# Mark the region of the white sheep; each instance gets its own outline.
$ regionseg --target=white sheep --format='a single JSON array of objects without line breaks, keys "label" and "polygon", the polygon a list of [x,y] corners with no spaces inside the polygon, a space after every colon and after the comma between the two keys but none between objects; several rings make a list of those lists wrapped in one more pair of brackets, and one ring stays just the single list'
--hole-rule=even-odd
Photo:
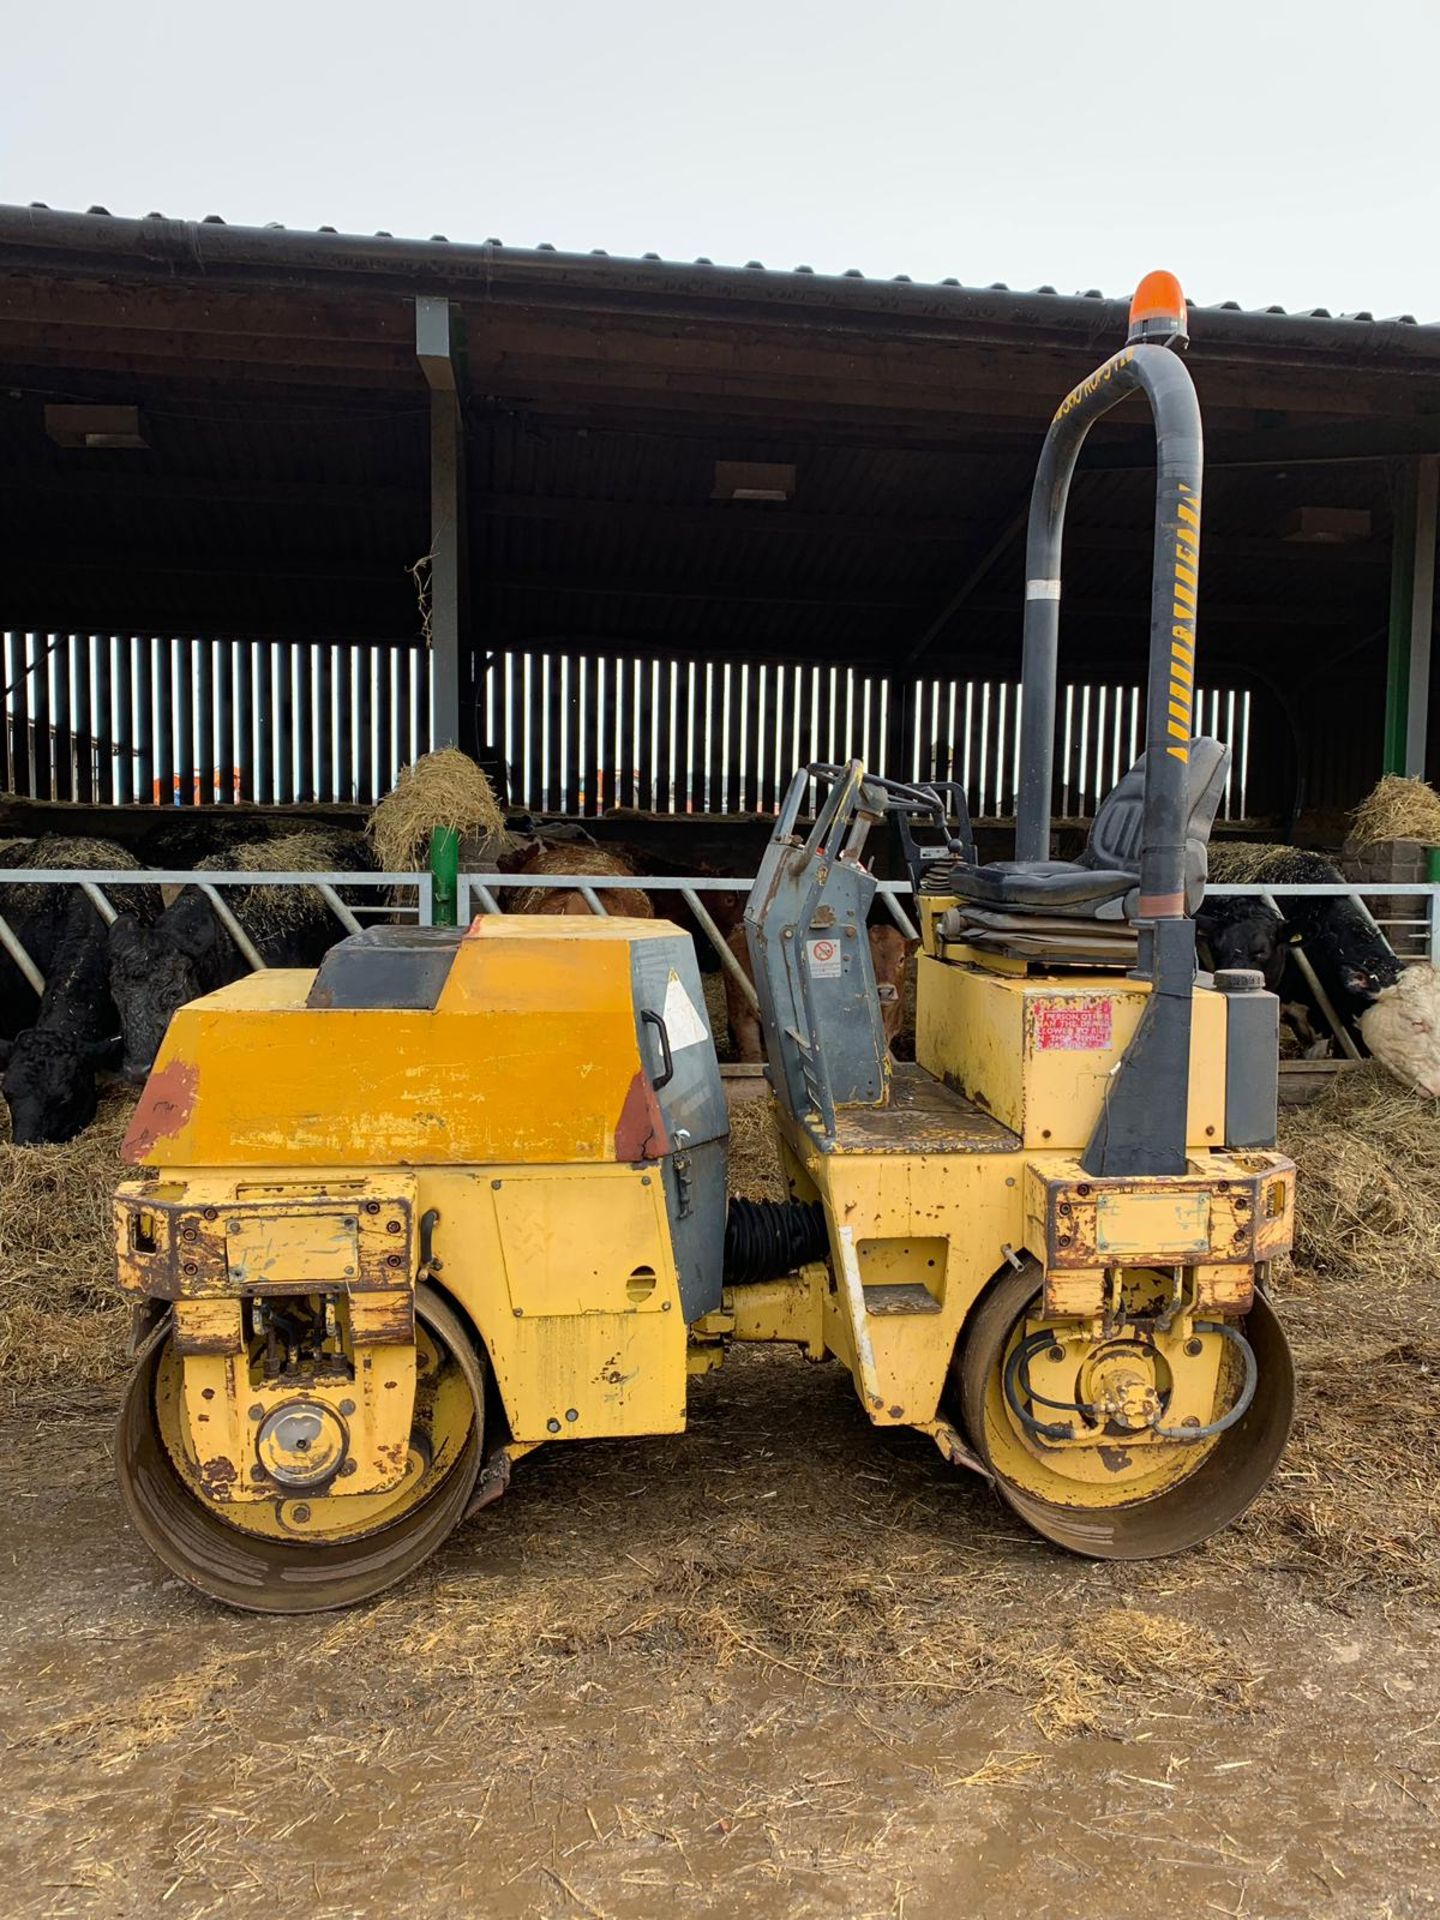
[{"label": "white sheep", "polygon": [[1397,983],[1382,990],[1377,1000],[1359,1019],[1361,1034],[1372,1055],[1400,1079],[1431,1096],[1440,1097],[1440,971],[1426,963],[1405,967]]}]

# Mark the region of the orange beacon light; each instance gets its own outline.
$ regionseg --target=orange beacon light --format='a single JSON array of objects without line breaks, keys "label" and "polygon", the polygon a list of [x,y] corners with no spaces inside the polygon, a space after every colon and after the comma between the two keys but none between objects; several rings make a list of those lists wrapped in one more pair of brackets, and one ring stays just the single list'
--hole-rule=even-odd
[{"label": "orange beacon light", "polygon": [[1139,283],[1130,303],[1128,345],[1143,342],[1183,345],[1188,344],[1188,318],[1186,302],[1176,275],[1163,270],[1156,270],[1146,274]]}]

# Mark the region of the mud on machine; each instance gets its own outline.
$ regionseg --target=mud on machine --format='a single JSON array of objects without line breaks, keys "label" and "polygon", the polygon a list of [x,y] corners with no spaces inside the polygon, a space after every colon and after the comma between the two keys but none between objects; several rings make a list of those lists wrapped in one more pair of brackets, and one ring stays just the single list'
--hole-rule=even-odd
[{"label": "mud on machine", "polygon": [[[340,942],[316,973],[262,972],[184,1007],[174,1019],[127,1138],[127,1158],[149,1170],[116,1195],[119,1281],[137,1300],[136,1360],[116,1440],[120,1483],[132,1521],[167,1566],[217,1599],[256,1610],[305,1611],[361,1600],[416,1566],[466,1516],[503,1494],[516,1461],[545,1442],[681,1431],[689,1376],[719,1364],[730,1341],[785,1341],[847,1367],[870,1421],[919,1429],[955,1464],[981,1472],[1032,1528],[1081,1554],[1131,1558],[1180,1550],[1239,1515],[1274,1471],[1292,1418],[1293,1368],[1263,1283],[1292,1236],[1294,1168],[1275,1151],[1277,1005],[1253,975],[1197,977],[1193,926],[1226,751],[1191,734],[1201,487],[1200,411],[1183,361],[1184,303],[1169,276],[1152,276],[1136,295],[1128,344],[1065,398],[1048,430],[1028,530],[1021,791],[1014,861],[979,864],[959,791],[874,779],[859,765],[803,770],[791,786],[746,909],[789,1203],[726,1202],[726,1110],[690,939],[666,922],[486,916],[465,930],[378,928]],[[1061,535],[1068,483],[1091,423],[1136,389],[1155,417],[1158,474],[1146,754],[1102,805],[1080,862],[1049,859]],[[864,926],[876,883],[862,861],[868,833],[889,817],[900,831],[923,919],[915,1064],[888,1059]]]}]

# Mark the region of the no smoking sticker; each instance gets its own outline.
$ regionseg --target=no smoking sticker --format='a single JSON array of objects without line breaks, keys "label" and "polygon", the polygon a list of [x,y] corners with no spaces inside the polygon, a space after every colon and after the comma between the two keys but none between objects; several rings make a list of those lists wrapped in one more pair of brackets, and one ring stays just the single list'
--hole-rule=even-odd
[{"label": "no smoking sticker", "polygon": [[842,973],[842,959],[840,942],[833,938],[815,938],[808,942],[808,955],[811,978],[840,978]]}]

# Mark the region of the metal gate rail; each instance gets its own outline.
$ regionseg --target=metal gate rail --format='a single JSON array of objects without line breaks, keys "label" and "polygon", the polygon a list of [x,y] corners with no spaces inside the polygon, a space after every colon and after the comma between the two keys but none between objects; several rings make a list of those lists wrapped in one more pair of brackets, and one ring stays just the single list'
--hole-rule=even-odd
[{"label": "metal gate rail", "polygon": [[[107,926],[119,916],[104,890],[108,887],[197,887],[205,893],[252,972],[268,967],[223,897],[225,888],[308,887],[317,892],[347,933],[361,930],[358,914],[400,914],[430,925],[433,918],[434,880],[430,872],[271,872],[170,869],[42,869],[0,868],[0,886],[76,886],[89,897]],[[1,911],[0,944],[36,993],[44,992],[44,976]],[[350,906],[341,898],[340,889],[373,891],[383,895],[374,905]],[[414,889],[415,906],[396,905],[392,889]]]},{"label": "metal gate rail", "polygon": [[[307,872],[199,871],[188,869],[44,869],[0,868],[0,886],[69,886],[82,888],[107,924],[117,916],[106,887],[199,887],[207,895],[252,971],[266,966],[223,897],[227,889],[261,887],[314,888],[347,933],[360,930],[362,916],[404,917],[428,926],[434,922],[435,882],[431,872]],[[592,914],[606,914],[601,895],[611,884],[652,894],[679,894],[722,964],[749,999],[755,991],[703,900],[705,893],[749,893],[750,876],[543,874],[477,872],[458,876],[458,905],[461,924],[469,923],[474,904],[491,913],[507,912],[500,895],[520,888],[579,892]],[[1378,929],[1403,931],[1403,939],[1392,943],[1403,960],[1425,959],[1440,967],[1440,883],[1219,883],[1206,887],[1206,897],[1252,897],[1281,912],[1288,897],[1352,898]],[[879,880],[879,897],[906,939],[918,937],[903,902],[912,890],[908,881]],[[44,977],[1,912],[0,944],[38,994],[44,990]],[[1416,916],[1375,921],[1366,898],[1416,901]],[[373,904],[347,905],[340,889],[379,894]]]}]

